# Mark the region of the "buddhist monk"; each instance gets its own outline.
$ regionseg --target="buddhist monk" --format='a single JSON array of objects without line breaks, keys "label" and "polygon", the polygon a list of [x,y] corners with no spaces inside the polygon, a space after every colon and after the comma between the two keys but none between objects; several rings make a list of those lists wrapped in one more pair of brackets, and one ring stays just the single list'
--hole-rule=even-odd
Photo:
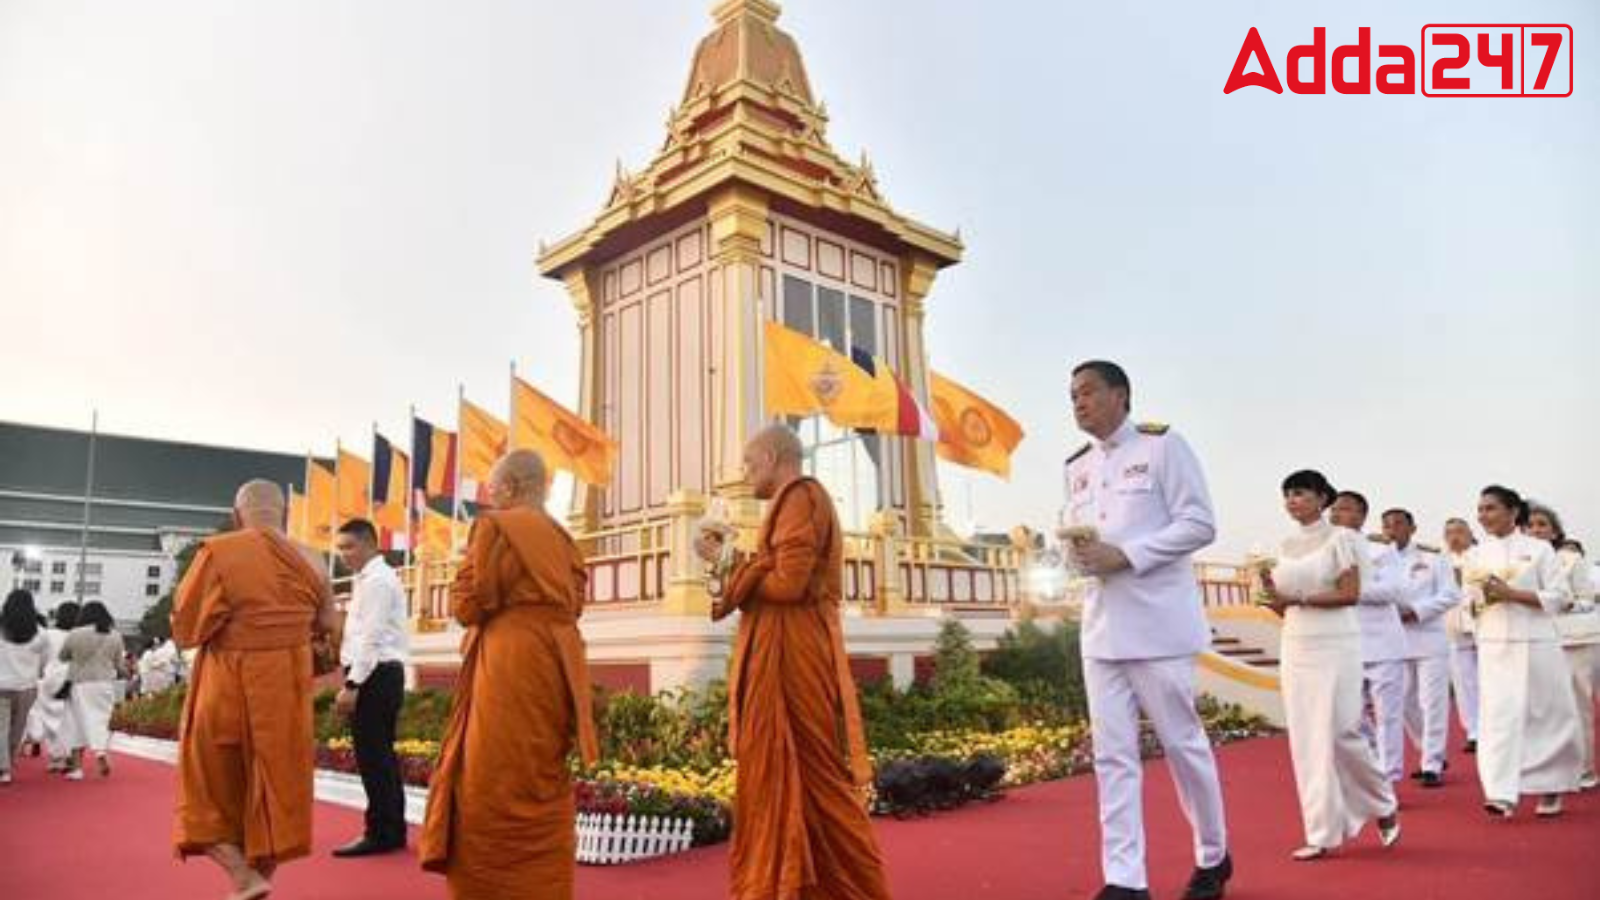
[{"label": "buddhist monk", "polygon": [[477,518],[451,591],[452,614],[466,629],[452,711],[431,785],[420,849],[423,868],[444,874],[453,900],[568,900],[572,897],[575,860],[575,809],[567,762],[575,741],[585,763],[595,762],[596,745],[584,644],[577,625],[586,594],[585,562],[570,536],[545,510],[546,468],[538,453],[518,449],[498,460],[490,475],[490,503],[494,507]]},{"label": "buddhist monk", "polygon": [[[793,431],[777,424],[760,431],[743,450],[744,475],[757,498],[770,501],[753,556],[735,563],[724,579],[726,588],[712,610],[714,619],[742,611],[729,678],[731,746],[737,762],[730,895],[737,900],[878,900],[889,897],[879,852],[860,791],[871,779],[854,683],[849,670],[841,629],[842,542],[839,524],[828,491],[814,479],[802,476],[802,448]],[[704,528],[696,539],[696,552],[709,563],[722,558],[722,535]]]},{"label": "buddhist monk", "polygon": [[271,892],[270,878],[278,864],[310,853],[313,798],[314,735],[312,700],[312,639],[335,628],[335,615],[327,581],[306,555],[284,536],[285,499],[279,486],[259,479],[245,484],[237,491],[233,514],[237,530],[205,539],[177,591],[171,616],[172,637],[180,647],[197,649],[180,731],[174,844],[181,858],[204,853],[223,868],[234,882],[230,900],[255,900]]}]

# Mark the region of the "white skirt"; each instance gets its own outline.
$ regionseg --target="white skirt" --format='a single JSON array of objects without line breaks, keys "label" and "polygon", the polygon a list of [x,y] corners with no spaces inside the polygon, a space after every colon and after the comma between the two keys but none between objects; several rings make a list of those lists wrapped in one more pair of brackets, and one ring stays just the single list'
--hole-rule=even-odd
[{"label": "white skirt", "polygon": [[115,682],[105,681],[73,684],[69,703],[82,745],[96,752],[105,752],[110,746],[110,718],[117,701],[118,688]]},{"label": "white skirt", "polygon": [[1553,641],[1500,641],[1479,639],[1478,648],[1480,707],[1477,765],[1485,799],[1515,803],[1523,794],[1564,793],[1574,791],[1580,774],[1582,754],[1578,731],[1578,716],[1569,667],[1560,645]]},{"label": "white skirt", "polygon": [[1362,672],[1359,635],[1302,638],[1284,637],[1281,646],[1280,676],[1292,759],[1307,845],[1331,849],[1356,836],[1368,821],[1388,815],[1397,808],[1394,794],[1361,730],[1362,699],[1361,694]]}]

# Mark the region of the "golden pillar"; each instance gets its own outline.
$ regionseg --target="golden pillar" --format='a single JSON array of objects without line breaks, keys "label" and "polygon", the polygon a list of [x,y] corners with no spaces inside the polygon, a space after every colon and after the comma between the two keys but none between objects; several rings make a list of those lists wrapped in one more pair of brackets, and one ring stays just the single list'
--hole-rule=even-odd
[{"label": "golden pillar", "polygon": [[[925,299],[931,291],[938,269],[937,262],[924,254],[910,254],[902,260],[903,281],[902,308],[903,345],[906,353],[903,368],[910,389],[924,408],[931,409],[929,372],[924,336]],[[942,518],[932,441],[907,440],[906,465],[907,476],[909,533],[915,537],[935,537]]]},{"label": "golden pillar", "polygon": [[728,499],[733,524],[750,527],[759,521],[759,508],[743,475],[742,452],[745,443],[765,420],[764,401],[761,385],[761,365],[763,308],[760,279],[761,243],[768,231],[768,204],[765,194],[734,184],[714,194],[708,204],[711,241],[711,257],[722,326],[715,358],[722,360],[713,375],[712,483],[717,492]]},{"label": "golden pillar", "polygon": [[[563,279],[576,314],[580,338],[580,374],[578,414],[590,422],[603,423],[599,385],[604,364],[602,343],[596,326],[599,297],[596,272],[589,265],[571,270]],[[598,525],[600,488],[575,480],[571,507],[568,514],[568,527],[578,533],[592,531]]]}]

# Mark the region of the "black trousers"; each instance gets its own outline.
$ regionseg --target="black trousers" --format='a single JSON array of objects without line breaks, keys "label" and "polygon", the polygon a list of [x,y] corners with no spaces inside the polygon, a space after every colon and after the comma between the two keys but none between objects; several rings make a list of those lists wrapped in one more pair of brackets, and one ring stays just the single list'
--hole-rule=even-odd
[{"label": "black trousers", "polygon": [[357,765],[368,801],[365,817],[365,836],[369,841],[386,844],[404,844],[406,832],[404,813],[405,798],[399,762],[394,748],[398,718],[404,694],[404,668],[399,662],[386,662],[379,665],[360,687],[351,724]]}]

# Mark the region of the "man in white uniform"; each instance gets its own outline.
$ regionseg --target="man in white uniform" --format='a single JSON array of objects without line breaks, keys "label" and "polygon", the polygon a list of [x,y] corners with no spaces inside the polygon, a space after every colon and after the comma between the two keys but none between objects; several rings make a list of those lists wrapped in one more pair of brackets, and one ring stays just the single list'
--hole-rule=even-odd
[{"label": "man in white uniform", "polygon": [[1440,788],[1446,763],[1450,682],[1450,647],[1443,616],[1462,600],[1452,567],[1441,553],[1414,544],[1415,522],[1410,511],[1397,508],[1386,511],[1382,517],[1383,529],[1399,562],[1404,584],[1400,613],[1406,637],[1404,731],[1420,754],[1419,770],[1412,775],[1426,788]]},{"label": "man in white uniform", "polygon": [[[1381,768],[1392,783],[1401,781],[1404,774],[1404,711],[1406,639],[1398,608],[1403,580],[1398,557],[1388,544],[1372,540],[1368,545],[1370,565],[1361,573],[1361,594],[1358,605],[1361,633],[1364,694],[1371,708],[1374,721],[1368,721],[1369,738],[1373,740]],[[1366,498],[1354,490],[1339,493],[1330,511],[1330,520],[1333,524],[1362,532],[1369,510]]]},{"label": "man in white uniform", "polygon": [[[1469,604],[1462,602],[1446,614],[1446,631],[1450,640],[1451,678],[1458,719],[1466,736],[1463,751],[1468,754],[1476,754],[1478,703],[1477,655],[1474,631],[1475,625]],[[1453,569],[1457,586],[1461,584],[1460,570],[1464,564],[1465,555],[1477,541],[1465,519],[1451,518],[1446,521],[1444,532],[1446,557]]]},{"label": "man in white uniform", "polygon": [[1223,802],[1213,754],[1194,704],[1195,658],[1210,642],[1190,555],[1213,542],[1215,530],[1213,509],[1198,460],[1186,443],[1164,426],[1136,425],[1129,419],[1131,387],[1125,372],[1113,363],[1092,360],[1073,369],[1071,395],[1076,423],[1094,439],[1066,460],[1067,508],[1060,534],[1075,565],[1095,578],[1086,593],[1081,639],[1084,673],[1088,693],[1101,826],[1104,886],[1096,900],[1148,900],[1142,809],[1139,717],[1141,709],[1154,726],[1194,835],[1195,867],[1184,900],[1222,898],[1233,868],[1227,849]]}]

